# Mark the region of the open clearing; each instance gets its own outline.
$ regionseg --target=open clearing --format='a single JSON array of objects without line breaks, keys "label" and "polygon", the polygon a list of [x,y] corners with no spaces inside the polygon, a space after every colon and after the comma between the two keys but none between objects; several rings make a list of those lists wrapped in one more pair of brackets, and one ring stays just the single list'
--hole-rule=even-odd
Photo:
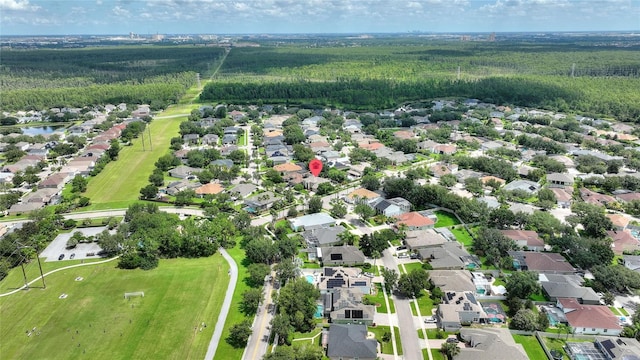
[{"label": "open clearing", "polygon": [[156,160],[163,155],[168,153],[171,138],[178,135],[179,125],[185,118],[181,117],[154,120],[149,125],[152,140],[153,150],[149,150],[148,130],[145,130],[145,151],[143,148],[142,137],[136,138],[131,146],[124,146],[120,152],[117,160],[109,163],[98,176],[90,178],[87,189],[84,195],[90,198],[92,205],[82,210],[97,210],[109,208],[124,208],[139,198],[141,188],[147,185],[149,176],[154,169]]},{"label": "open clearing", "polygon": [[[11,321],[0,321],[0,352],[5,359],[64,359],[84,357],[95,359],[203,359],[214,329],[228,282],[228,265],[219,253],[209,258],[161,260],[158,268],[149,271],[137,270],[122,270],[115,268],[116,262],[65,270],[47,277],[47,290],[37,288],[0,298],[0,318]],[[129,300],[124,299],[124,292],[144,291],[144,297],[133,297]],[[13,273],[22,271],[16,267],[6,280],[21,278]],[[59,298],[66,293],[66,298]],[[202,327],[203,322],[208,326]]]}]

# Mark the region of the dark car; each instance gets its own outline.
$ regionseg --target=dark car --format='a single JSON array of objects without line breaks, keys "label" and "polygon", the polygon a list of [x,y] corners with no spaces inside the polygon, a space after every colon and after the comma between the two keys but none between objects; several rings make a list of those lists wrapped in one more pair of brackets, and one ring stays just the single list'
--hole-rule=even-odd
[{"label": "dark car", "polygon": [[70,255],[70,259],[74,259],[75,257],[75,253],[73,253]]},{"label": "dark car", "polygon": [[405,250],[407,249],[407,246],[403,246],[405,245],[401,246],[399,246],[395,249],[398,251]]},{"label": "dark car", "polygon": [[60,254],[58,258],[58,260],[63,260],[65,256],[64,254]]},{"label": "dark car", "polygon": [[455,344],[459,343],[459,340],[456,338],[447,338],[446,341],[448,343],[455,343]]}]

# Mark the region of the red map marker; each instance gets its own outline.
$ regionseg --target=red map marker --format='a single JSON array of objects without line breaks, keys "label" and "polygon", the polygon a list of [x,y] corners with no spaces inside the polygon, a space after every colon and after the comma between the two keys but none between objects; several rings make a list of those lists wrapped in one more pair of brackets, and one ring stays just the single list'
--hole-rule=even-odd
[{"label": "red map marker", "polygon": [[317,159],[314,159],[309,162],[309,169],[313,175],[317,177],[322,170],[323,165],[322,161]]}]

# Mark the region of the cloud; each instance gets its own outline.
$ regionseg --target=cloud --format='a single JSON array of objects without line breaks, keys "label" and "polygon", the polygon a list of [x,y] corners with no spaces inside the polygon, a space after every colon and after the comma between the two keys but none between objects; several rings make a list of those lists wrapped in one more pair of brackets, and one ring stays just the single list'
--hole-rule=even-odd
[{"label": "cloud", "polygon": [[131,16],[130,11],[120,6],[116,5],[112,10],[113,14],[119,17],[124,17],[126,18]]},{"label": "cloud", "polygon": [[30,5],[29,0],[0,0],[0,9],[4,10],[25,11],[34,11],[40,8],[34,5]]}]

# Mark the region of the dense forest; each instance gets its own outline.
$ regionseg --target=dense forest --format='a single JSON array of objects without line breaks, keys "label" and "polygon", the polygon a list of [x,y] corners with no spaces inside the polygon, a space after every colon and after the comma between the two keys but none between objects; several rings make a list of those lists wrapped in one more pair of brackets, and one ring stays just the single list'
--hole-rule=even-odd
[{"label": "dense forest", "polygon": [[362,109],[388,108],[409,100],[451,96],[471,97],[496,103],[539,107],[562,111],[573,111],[595,116],[613,116],[621,120],[634,121],[640,117],[640,65],[637,60],[640,53],[637,47],[588,46],[583,44],[534,44],[471,42],[455,42],[428,43],[424,45],[333,47],[312,48],[304,47],[269,47],[232,49],[217,77],[217,81],[207,86],[201,97],[202,100],[224,100],[232,102],[252,102],[258,99],[268,102],[295,103],[318,103]]},{"label": "dense forest", "polygon": [[0,87],[2,91],[1,109],[8,110],[37,109],[68,106],[79,107],[91,104],[120,103],[150,103],[154,100],[163,104],[175,102],[196,80],[196,71],[206,76],[214,69],[224,53],[224,49],[215,47],[173,46],[169,47],[142,46],[138,47],[120,47],[76,49],[3,50],[0,68]]}]

